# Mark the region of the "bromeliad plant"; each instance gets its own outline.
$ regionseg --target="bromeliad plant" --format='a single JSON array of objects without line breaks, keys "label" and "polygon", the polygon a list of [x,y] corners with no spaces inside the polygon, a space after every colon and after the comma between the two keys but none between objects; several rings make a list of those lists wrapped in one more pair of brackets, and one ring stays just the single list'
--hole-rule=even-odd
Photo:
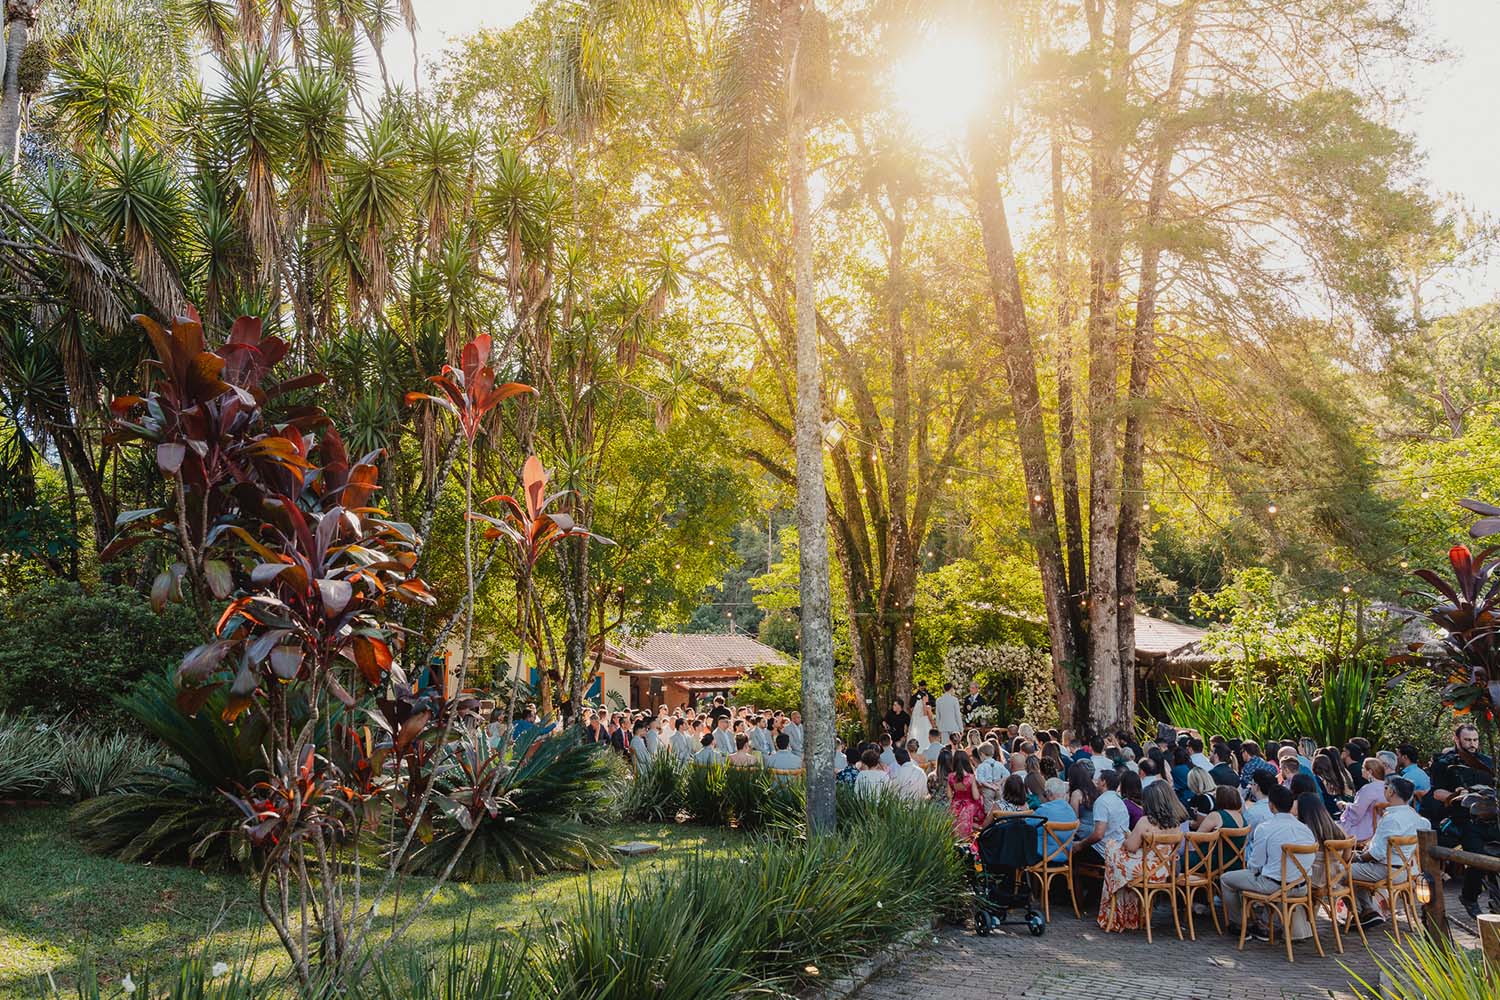
[{"label": "bromeliad plant", "polygon": [[[158,376],[149,393],[115,401],[116,442],[138,441],[154,448],[158,468],[172,485],[171,506],[125,515],[112,554],[149,537],[169,538],[179,554],[152,588],[158,604],[190,584],[201,608],[212,598],[225,600],[207,640],[187,653],[177,670],[177,708],[191,717],[212,701],[226,724],[264,728],[263,766],[236,789],[218,789],[242,811],[241,833],[255,849],[260,908],[287,952],[303,990],[316,980],[340,981],[356,974],[372,954],[366,943],[379,903],[395,882],[431,795],[430,773],[441,745],[466,704],[411,691],[395,660],[404,635],[391,621],[397,604],[432,604],[434,596],[413,571],[421,542],[414,530],[369,504],[378,487],[379,451],[351,462],[332,423],[316,406],[289,407],[274,417],[266,405],[286,390],[318,384],[316,374],[273,382],[272,369],[287,353],[283,341],[262,337],[259,321],[241,318],[223,346],[208,351],[196,315],[175,321],[170,332],[138,316],[157,352]],[[362,897],[358,872],[361,833],[370,825],[370,809],[383,798],[398,803],[407,823],[406,839],[390,854],[387,875],[371,898]],[[473,362],[478,348],[465,349],[463,398],[469,416],[521,389],[495,387]],[[358,724],[358,708],[371,695],[384,695],[370,717],[379,729],[397,725],[385,746]]]}]

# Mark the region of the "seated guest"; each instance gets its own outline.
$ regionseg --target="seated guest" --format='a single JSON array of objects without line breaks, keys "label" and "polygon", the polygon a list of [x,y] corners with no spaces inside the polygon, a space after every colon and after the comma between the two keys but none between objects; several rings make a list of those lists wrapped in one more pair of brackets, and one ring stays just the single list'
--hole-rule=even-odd
[{"label": "seated guest", "polygon": [[[1198,832],[1207,833],[1222,829],[1239,829],[1248,825],[1243,812],[1241,795],[1236,784],[1217,785],[1214,795],[1214,810],[1203,817],[1197,827]],[[1236,850],[1232,851],[1221,839],[1214,847],[1216,855],[1213,863],[1216,868],[1225,868],[1226,864],[1231,866],[1225,870],[1234,870],[1241,867],[1241,860],[1249,834],[1242,834],[1231,839]]]},{"label": "seated guest", "polygon": [[1280,783],[1290,790],[1294,779],[1303,775],[1300,764],[1295,753],[1285,748],[1279,760]]},{"label": "seated guest", "polygon": [[775,735],[776,749],[768,758],[766,762],[767,766],[774,769],[787,770],[794,770],[802,768],[802,761],[800,756],[790,750],[790,737],[785,731]]},{"label": "seated guest", "polygon": [[1188,786],[1189,798],[1185,804],[1190,812],[1200,818],[1213,811],[1213,792],[1217,786],[1208,771],[1200,767],[1193,767],[1188,774]]},{"label": "seated guest", "polygon": [[[906,747],[894,747],[893,753],[898,765],[891,777],[889,786],[892,792],[904,798],[914,801],[926,800],[929,796],[927,775],[923,768],[913,760]],[[916,745],[916,740],[909,740],[909,745]]]},{"label": "seated guest", "polygon": [[714,746],[713,736],[705,731],[700,738],[701,747],[693,756],[693,763],[703,765],[715,765],[723,763],[725,755]]},{"label": "seated guest", "polygon": [[1277,778],[1271,771],[1261,769],[1251,782],[1248,792],[1249,799],[1242,813],[1246,824],[1251,828],[1252,832],[1263,822],[1271,818],[1272,812],[1269,803],[1269,792],[1272,787],[1280,787]]},{"label": "seated guest", "polygon": [[[1151,864],[1150,879],[1167,882],[1171,877],[1176,855],[1163,857],[1156,852],[1147,853],[1147,838],[1154,834],[1178,832],[1186,817],[1183,807],[1165,783],[1155,783],[1143,792],[1144,813],[1139,823],[1120,840],[1110,841],[1105,856],[1105,876],[1097,922],[1104,931],[1113,932],[1138,929],[1147,915],[1142,913],[1140,897],[1126,886],[1139,875],[1143,864]],[[1101,793],[1100,801],[1111,792]]]},{"label": "seated guest", "polygon": [[1259,771],[1268,771],[1277,777],[1279,782],[1279,768],[1265,759],[1262,755],[1260,745],[1253,741],[1245,741],[1239,747],[1240,761],[1239,784],[1243,792],[1248,790],[1253,780],[1253,775]]},{"label": "seated guest", "polygon": [[1012,773],[1005,780],[1000,798],[994,805],[994,811],[1009,813],[1024,812],[1029,811],[1025,779],[1022,775]]},{"label": "seated guest", "polygon": [[867,746],[860,756],[859,771],[855,784],[856,790],[863,795],[877,795],[887,787],[889,780],[889,774],[881,764],[879,750],[872,744]]},{"label": "seated guest", "polygon": [[1163,780],[1161,763],[1158,758],[1149,754],[1139,762],[1139,773],[1142,789],[1158,781]]},{"label": "seated guest", "polygon": [[1431,780],[1429,775],[1419,764],[1419,752],[1413,744],[1403,743],[1397,747],[1398,764],[1400,776],[1411,782],[1418,800],[1424,797],[1431,789]]},{"label": "seated guest", "polygon": [[[1432,828],[1430,821],[1417,813],[1411,805],[1415,792],[1411,781],[1402,776],[1391,776],[1385,780],[1386,808],[1378,821],[1374,834],[1351,868],[1353,879],[1375,881],[1385,877],[1388,852],[1392,869],[1400,869],[1393,874],[1394,881],[1403,882],[1418,861],[1415,848],[1388,850],[1388,842],[1393,837],[1413,835]],[[1358,895],[1361,924],[1368,927],[1383,922],[1384,918],[1376,908],[1373,894],[1361,889]]]},{"label": "seated guest", "polygon": [[925,767],[930,770],[936,768],[940,756],[945,749],[945,745],[941,740],[941,732],[936,729],[930,729],[927,734],[927,745],[922,749],[921,757]]},{"label": "seated guest", "polygon": [[1124,839],[1130,831],[1129,814],[1118,792],[1120,773],[1111,768],[1102,772],[1094,779],[1097,792],[1092,808],[1093,828],[1083,840],[1074,842],[1074,852],[1085,846],[1091,847],[1102,857],[1106,857],[1111,849]]},{"label": "seated guest", "polygon": [[1103,736],[1096,734],[1089,739],[1090,761],[1093,767],[1093,772],[1096,777],[1104,771],[1115,769],[1112,759],[1105,753],[1107,742]]},{"label": "seated guest", "polygon": [[1076,762],[1068,770],[1068,799],[1070,807],[1081,823],[1074,837],[1081,841],[1092,833],[1094,828],[1093,807],[1098,795],[1098,788],[1094,780],[1092,768],[1087,758]]},{"label": "seated guest", "polygon": [[[1046,780],[1042,801],[1034,810],[1035,824],[1038,828],[1038,851],[1045,851],[1045,835],[1041,829],[1042,823],[1067,823],[1075,821],[1078,817],[1067,803],[1068,784],[1058,777]],[[1066,846],[1061,849],[1065,854]]]},{"label": "seated guest", "polygon": [[1385,779],[1387,774],[1384,762],[1375,756],[1361,757],[1361,781],[1352,801],[1345,807],[1341,815],[1341,823],[1348,835],[1354,837],[1361,845],[1373,836],[1378,815],[1377,804],[1385,802]]},{"label": "seated guest", "polygon": [[1190,800],[1191,796],[1187,783],[1188,777],[1192,769],[1190,759],[1191,755],[1186,746],[1178,745],[1172,749],[1170,775],[1173,791],[1184,805]]},{"label": "seated guest", "polygon": [[1130,817],[1130,822],[1132,830],[1144,814],[1143,786],[1140,774],[1126,770],[1122,772],[1118,791],[1123,800]]},{"label": "seated guest", "polygon": [[[1317,843],[1314,833],[1293,814],[1294,798],[1290,790],[1276,783],[1266,796],[1272,816],[1257,826],[1251,840],[1244,870],[1226,872],[1220,881],[1221,892],[1230,924],[1237,927],[1241,916],[1241,894],[1246,891],[1273,893],[1279,890],[1282,871],[1282,848],[1287,845],[1312,845]],[[1268,932],[1263,924],[1253,921],[1247,932],[1259,940],[1269,940]]]},{"label": "seated guest", "polygon": [[883,733],[879,739],[880,756],[882,765],[889,771],[894,770],[897,765],[896,759],[892,751],[893,741],[891,734]]},{"label": "seated guest", "polygon": [[1048,740],[1042,747],[1042,755],[1045,769],[1047,760],[1053,762],[1056,768],[1053,776],[1061,777],[1071,762],[1064,759],[1060,743],[1055,740]]},{"label": "seated guest", "polygon": [[1221,742],[1214,748],[1212,756],[1214,763],[1209,773],[1217,785],[1239,785],[1239,777],[1232,766],[1233,752],[1227,743]]},{"label": "seated guest", "polygon": [[1368,741],[1358,737],[1350,739],[1340,751],[1340,761],[1352,778],[1352,787],[1355,794],[1362,787],[1366,780],[1363,776],[1363,760],[1369,755],[1370,747]]},{"label": "seated guest", "polygon": [[836,773],[836,782],[843,784],[856,785],[860,770],[859,765],[861,761],[860,753],[857,748],[849,747],[844,753],[845,765]]},{"label": "seated guest", "polygon": [[[1025,776],[1025,784],[1027,804],[1028,809],[1035,809],[1042,802],[1046,779],[1039,766],[1033,769],[1029,769]],[[1032,757],[1032,763],[1039,764],[1038,758]]]},{"label": "seated guest", "polygon": [[1191,767],[1200,768],[1206,771],[1212,769],[1212,763],[1204,751],[1205,747],[1202,740],[1192,736],[1188,741],[1189,757],[1189,763]]}]

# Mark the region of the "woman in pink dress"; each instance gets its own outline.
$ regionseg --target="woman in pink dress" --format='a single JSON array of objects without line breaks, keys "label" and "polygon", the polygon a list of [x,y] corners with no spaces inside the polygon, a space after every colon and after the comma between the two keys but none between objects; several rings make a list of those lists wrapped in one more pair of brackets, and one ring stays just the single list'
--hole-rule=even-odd
[{"label": "woman in pink dress", "polygon": [[971,758],[966,751],[955,749],[952,754],[953,769],[948,778],[951,800],[950,807],[954,815],[956,831],[960,839],[969,840],[984,826],[985,814],[980,791],[975,778]]}]

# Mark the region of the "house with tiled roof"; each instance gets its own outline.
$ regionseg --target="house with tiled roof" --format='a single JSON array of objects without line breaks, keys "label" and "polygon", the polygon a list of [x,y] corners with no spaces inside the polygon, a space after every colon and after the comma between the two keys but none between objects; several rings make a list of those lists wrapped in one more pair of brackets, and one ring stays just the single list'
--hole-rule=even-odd
[{"label": "house with tiled roof", "polygon": [[787,662],[787,656],[743,633],[676,634],[660,632],[605,644],[599,655],[599,672],[591,688],[589,701],[615,694],[630,708],[654,709],[663,704],[675,709],[721,694],[727,696],[735,683],[761,666]]}]

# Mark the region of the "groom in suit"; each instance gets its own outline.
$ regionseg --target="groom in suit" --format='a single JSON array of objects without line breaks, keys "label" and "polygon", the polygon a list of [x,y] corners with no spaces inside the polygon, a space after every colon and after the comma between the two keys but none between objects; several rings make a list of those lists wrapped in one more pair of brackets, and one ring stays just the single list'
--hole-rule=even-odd
[{"label": "groom in suit", "polygon": [[962,731],[963,725],[960,702],[953,692],[953,684],[949,682],[944,685],[943,694],[937,698],[935,707],[936,711],[935,723],[941,735],[942,740],[946,742],[951,734]]}]

